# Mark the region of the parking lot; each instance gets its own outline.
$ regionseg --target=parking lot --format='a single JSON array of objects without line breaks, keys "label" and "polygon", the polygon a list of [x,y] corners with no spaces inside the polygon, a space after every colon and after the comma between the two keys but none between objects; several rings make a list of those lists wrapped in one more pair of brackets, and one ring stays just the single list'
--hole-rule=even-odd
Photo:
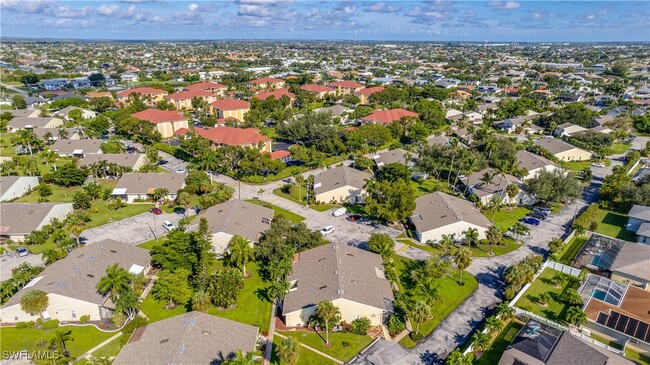
[{"label": "parking lot", "polygon": [[[117,221],[108,224],[83,231],[81,235],[87,244],[96,243],[106,239],[110,239],[130,244],[139,244],[166,235],[168,231],[162,227],[163,221],[169,221],[177,227],[179,220],[186,216],[179,213],[164,213],[157,215],[148,212]],[[189,209],[186,214],[191,215],[196,214],[194,210]]]},{"label": "parking lot", "polygon": [[160,167],[170,172],[173,172],[180,169],[185,170],[187,167],[188,163],[169,154],[165,152],[159,151],[159,155],[161,159],[167,161],[167,163],[160,165]]},{"label": "parking lot", "polygon": [[33,266],[44,266],[41,254],[30,254],[23,257],[19,257],[12,251],[4,254],[0,256],[0,281],[4,281],[10,278],[12,274],[12,270],[17,267],[23,263],[28,263]]}]

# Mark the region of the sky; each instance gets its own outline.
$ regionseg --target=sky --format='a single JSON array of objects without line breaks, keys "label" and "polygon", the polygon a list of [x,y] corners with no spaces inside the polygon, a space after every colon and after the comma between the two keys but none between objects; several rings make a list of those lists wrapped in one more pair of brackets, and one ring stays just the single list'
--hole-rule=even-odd
[{"label": "sky", "polygon": [[110,1],[0,0],[0,36],[5,37],[85,39],[140,40],[180,40],[261,39],[419,41],[474,41],[593,42],[616,41],[650,41],[650,1],[539,1],[505,0],[473,1],[298,1],[262,0],[196,1],[132,0]]}]

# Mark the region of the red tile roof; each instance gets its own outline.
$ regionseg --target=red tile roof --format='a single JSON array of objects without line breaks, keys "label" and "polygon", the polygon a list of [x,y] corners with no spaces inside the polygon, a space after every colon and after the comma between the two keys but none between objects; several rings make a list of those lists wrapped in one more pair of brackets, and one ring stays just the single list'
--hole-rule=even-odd
[{"label": "red tile roof", "polygon": [[118,97],[127,97],[131,94],[134,93],[138,93],[142,95],[168,94],[168,92],[164,90],[157,89],[148,87],[141,87],[139,88],[135,88],[122,91],[118,93],[117,94]]},{"label": "red tile roof", "polygon": [[130,115],[138,119],[148,121],[154,123],[159,123],[181,121],[188,120],[178,111],[172,111],[153,109],[148,109]]},{"label": "red tile roof", "polygon": [[[222,144],[236,146],[256,145],[260,142],[268,142],[272,139],[260,134],[258,130],[254,128],[236,128],[223,126],[213,127],[215,128],[205,129],[198,128],[194,130],[198,135],[211,141],[217,144]],[[189,131],[183,127],[175,132],[176,135],[185,135]]]},{"label": "red tile roof", "polygon": [[204,98],[207,97],[212,97],[216,96],[212,93],[207,91],[199,90],[191,90],[187,91],[184,91],[173,94],[168,95],[166,98],[172,100],[178,100],[191,99],[194,97]]},{"label": "red tile roof", "polygon": [[251,108],[249,102],[243,100],[226,98],[225,99],[218,100],[210,104],[215,108],[221,110],[230,110],[247,109]]},{"label": "red tile roof", "polygon": [[356,94],[364,95],[368,96],[374,93],[383,91],[386,88],[379,86],[375,87],[367,87],[360,90],[355,93]]},{"label": "red tile roof", "polygon": [[327,85],[334,87],[351,88],[355,89],[362,88],[365,86],[363,85],[353,81],[344,80],[342,81],[333,82]]},{"label": "red tile roof", "polygon": [[304,91],[312,92],[316,93],[325,92],[330,92],[334,91],[334,89],[330,87],[324,85],[312,84],[301,85],[300,89]]},{"label": "red tile roof", "polygon": [[390,123],[394,121],[398,121],[404,117],[418,117],[419,114],[403,109],[391,109],[389,110],[378,110],[374,111],[369,115],[360,119],[363,121],[370,122]]},{"label": "red tile roof", "polygon": [[281,159],[290,156],[290,152],[285,150],[277,150],[272,152],[271,153],[271,159],[275,160],[277,159]]},{"label": "red tile roof", "polygon": [[290,92],[288,88],[282,88],[284,89],[280,89],[273,91],[262,92],[252,97],[262,100],[265,100],[270,97],[273,96],[277,99],[281,99],[285,95],[291,99],[295,98],[294,94]]},{"label": "red tile roof", "polygon": [[261,78],[250,81],[251,84],[260,85],[260,84],[277,83],[282,83],[285,81],[284,80],[276,78],[266,77],[265,78]]},{"label": "red tile roof", "polygon": [[206,82],[199,82],[201,83],[197,83],[189,85],[184,87],[185,90],[199,90],[218,89],[226,89],[227,87],[226,85],[218,84],[220,83]]}]

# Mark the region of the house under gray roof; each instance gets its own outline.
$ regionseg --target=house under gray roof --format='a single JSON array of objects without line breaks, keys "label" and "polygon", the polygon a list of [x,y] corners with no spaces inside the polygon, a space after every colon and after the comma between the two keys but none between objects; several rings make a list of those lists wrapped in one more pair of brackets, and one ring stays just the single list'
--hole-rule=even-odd
[{"label": "house under gray roof", "polygon": [[122,349],[114,361],[114,365],[129,364],[151,365],[164,364],[198,364],[210,365],[219,364],[239,351],[246,353],[253,352],[256,347],[258,328],[254,326],[237,322],[196,311],[183,314],[146,325],[135,330],[131,336],[128,343]]},{"label": "house under gray roof", "polygon": [[416,207],[410,219],[418,232],[425,232],[452,224],[457,222],[464,221],[487,229],[491,224],[489,220],[484,216],[476,206],[469,201],[441,192],[436,192],[416,198]]},{"label": "house under gray roof", "polygon": [[124,153],[120,154],[95,154],[87,155],[79,160],[79,166],[88,166],[96,163],[100,161],[105,161],[108,163],[113,163],[119,166],[126,167],[133,169],[141,158],[147,158],[141,154],[135,154]]},{"label": "house under gray roof", "polygon": [[521,168],[524,168],[528,171],[530,171],[548,166],[556,166],[553,162],[543,157],[524,150],[519,150],[516,155],[517,161],[520,165]]},{"label": "house under gray roof", "polygon": [[[381,167],[391,163],[399,163],[409,165],[413,163],[414,155],[413,153],[406,151],[402,149],[394,149],[378,154],[373,157],[377,167]],[[407,159],[407,155],[410,155],[408,160]]]},{"label": "house under gray roof", "polygon": [[565,142],[558,140],[554,138],[541,138],[534,141],[533,143],[536,145],[544,148],[553,154],[556,154],[568,151],[574,149],[579,149],[579,148]]},{"label": "house under gray roof", "polygon": [[62,122],[60,119],[51,117],[36,117],[32,118],[28,117],[15,117],[6,124],[10,128],[16,129],[29,128],[43,128],[47,126],[53,119],[57,119]]},{"label": "house under gray roof", "polygon": [[650,271],[649,267],[650,255],[650,245],[631,242],[625,242],[612,263],[610,267],[610,271],[615,271],[640,278],[650,283]]},{"label": "house under gray roof", "polygon": [[343,244],[332,243],[295,254],[294,258],[293,271],[288,278],[290,282],[296,280],[297,289],[289,292],[285,296],[283,307],[283,314],[291,313],[315,305],[324,300],[330,301],[341,298],[392,312],[393,293],[390,283],[384,276],[382,258],[377,254]]},{"label": "house under gray roof", "polygon": [[5,235],[26,235],[37,229],[46,219],[51,212],[53,208],[60,206],[69,206],[70,213],[72,210],[72,203],[65,203],[46,202],[42,203],[4,203],[0,204],[0,234]]},{"label": "house under gray roof", "polygon": [[627,215],[629,217],[644,221],[646,221],[650,222],[650,206],[636,205],[634,205],[630,210]]},{"label": "house under gray roof", "polygon": [[120,178],[113,191],[113,195],[120,195],[137,194],[142,195],[149,194],[153,194],[154,190],[158,188],[167,189],[170,194],[176,194],[180,189],[184,187],[184,181],[187,174],[167,173],[126,173]]},{"label": "house under gray roof", "polygon": [[274,216],[274,211],[272,209],[245,201],[234,199],[213,206],[203,211],[199,215],[199,219],[206,218],[211,232],[213,233],[222,232],[234,235],[242,236],[252,242],[257,242],[261,234],[270,228],[270,223]]},{"label": "house under gray roof", "polygon": [[59,139],[50,147],[52,151],[56,152],[61,155],[69,155],[75,153],[79,151],[84,154],[96,154],[101,153],[101,144],[105,142],[105,141],[98,139],[81,139],[75,140],[63,139]]},{"label": "house under gray roof", "polygon": [[362,189],[366,183],[366,180],[371,179],[372,175],[369,173],[345,166],[340,166],[322,172],[315,176],[314,183],[314,190],[315,194],[319,194],[345,186],[351,186],[360,189]]}]

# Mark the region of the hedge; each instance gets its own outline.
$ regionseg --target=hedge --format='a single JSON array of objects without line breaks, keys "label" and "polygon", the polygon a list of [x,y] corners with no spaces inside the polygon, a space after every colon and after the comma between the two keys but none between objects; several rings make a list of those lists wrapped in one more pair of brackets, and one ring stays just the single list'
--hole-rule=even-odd
[{"label": "hedge", "polygon": [[586,229],[589,228],[590,223],[598,212],[599,208],[597,204],[592,204],[577,218],[576,218],[573,224],[573,227],[579,226]]}]

